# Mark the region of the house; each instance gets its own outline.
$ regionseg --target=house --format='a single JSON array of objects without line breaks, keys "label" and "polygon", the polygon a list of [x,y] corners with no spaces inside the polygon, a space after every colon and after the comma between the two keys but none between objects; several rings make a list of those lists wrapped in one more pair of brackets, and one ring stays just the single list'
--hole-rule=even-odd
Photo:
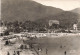
[{"label": "house", "polygon": [[77,24],[73,24],[73,29],[77,31]]},{"label": "house", "polygon": [[3,26],[0,26],[0,34],[3,34],[6,29],[7,31],[7,27]]},{"label": "house", "polygon": [[80,22],[78,22],[77,27],[78,30],[80,30]]},{"label": "house", "polygon": [[52,26],[52,24],[59,24],[59,21],[57,20],[49,20],[49,26]]}]

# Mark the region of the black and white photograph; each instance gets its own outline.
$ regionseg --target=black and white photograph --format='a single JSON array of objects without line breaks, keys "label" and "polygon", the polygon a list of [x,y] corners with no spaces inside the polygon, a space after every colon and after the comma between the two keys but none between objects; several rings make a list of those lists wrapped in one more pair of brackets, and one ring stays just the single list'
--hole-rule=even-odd
[{"label": "black and white photograph", "polygon": [[80,0],[0,0],[0,55],[80,55]]}]

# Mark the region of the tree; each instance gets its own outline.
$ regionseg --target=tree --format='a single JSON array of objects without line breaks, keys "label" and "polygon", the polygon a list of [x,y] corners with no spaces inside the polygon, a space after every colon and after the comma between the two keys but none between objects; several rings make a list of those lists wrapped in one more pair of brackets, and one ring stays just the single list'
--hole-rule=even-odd
[{"label": "tree", "polygon": [[59,27],[59,25],[57,24],[52,24],[52,26],[50,26],[50,29],[58,29]]},{"label": "tree", "polygon": [[9,35],[9,30],[5,30],[7,31],[4,31],[4,35]]}]

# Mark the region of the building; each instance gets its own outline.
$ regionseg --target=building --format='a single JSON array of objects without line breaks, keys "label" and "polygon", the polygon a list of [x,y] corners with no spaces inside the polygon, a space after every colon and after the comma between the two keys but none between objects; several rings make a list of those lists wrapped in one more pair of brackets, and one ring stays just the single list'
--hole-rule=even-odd
[{"label": "building", "polygon": [[73,24],[73,29],[76,30],[77,30],[77,24]]},{"label": "building", "polygon": [[3,26],[0,26],[0,33],[4,33],[5,30],[7,30],[7,27]]},{"label": "building", "polygon": [[[58,30],[59,21],[57,20],[49,20],[49,27],[48,32],[51,33],[55,32],[56,30],[57,28]],[[53,24],[54,24],[54,25],[53,26]],[[56,24],[58,25],[55,25]]]},{"label": "building", "polygon": [[77,25],[77,29],[80,30],[80,20]]},{"label": "building", "polygon": [[52,24],[59,24],[59,21],[57,20],[49,20],[49,26],[52,26]]}]

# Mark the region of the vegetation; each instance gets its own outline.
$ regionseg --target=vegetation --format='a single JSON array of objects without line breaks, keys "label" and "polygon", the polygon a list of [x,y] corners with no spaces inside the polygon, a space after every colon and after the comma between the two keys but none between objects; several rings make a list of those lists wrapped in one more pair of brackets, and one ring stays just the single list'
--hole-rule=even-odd
[{"label": "vegetation", "polygon": [[37,31],[38,32],[45,32],[49,29],[55,29],[53,30],[60,29],[68,29],[64,26],[59,25],[61,24],[52,24],[52,26],[49,26],[49,25],[45,23],[46,24],[42,23],[36,22],[28,20],[24,22],[14,21],[16,22],[9,22],[5,21],[4,23],[5,27],[6,25],[8,29],[5,31],[5,33],[7,36],[9,32],[13,32],[17,33],[24,32],[27,30],[29,32]]},{"label": "vegetation", "polygon": [[[6,32],[13,32],[18,33],[28,30],[28,32],[35,31],[44,31],[44,26],[38,23],[31,21],[27,20],[29,21],[21,22],[17,21],[13,22],[9,22],[5,21],[4,23],[4,27],[5,25],[8,29],[4,32],[8,33]],[[2,22],[2,24],[3,24],[3,23]]]},{"label": "vegetation", "polygon": [[[1,19],[6,22],[3,23],[5,24],[1,23],[1,25],[3,25],[7,26],[8,30],[6,31],[12,32],[16,32],[17,33],[28,30],[28,32],[35,31],[41,32],[42,31],[46,31],[48,29],[60,29],[58,28],[67,29],[71,29],[73,25],[74,24],[78,22],[79,16],[80,14],[77,13],[80,13],[80,12],[77,12],[76,10],[78,9],[75,9],[75,11],[76,12],[70,11],[64,11],[58,8],[47,6],[45,6],[34,1],[28,0],[24,1],[26,0],[18,0],[20,1],[16,0],[11,0],[13,1],[7,0],[7,3],[6,0],[2,0],[2,15]],[[53,25],[49,27],[48,22],[49,24],[49,20],[58,20],[60,24],[59,25],[55,24],[53,24]],[[79,23],[78,25],[80,26]],[[78,11],[79,10],[80,10],[79,8]]]}]

